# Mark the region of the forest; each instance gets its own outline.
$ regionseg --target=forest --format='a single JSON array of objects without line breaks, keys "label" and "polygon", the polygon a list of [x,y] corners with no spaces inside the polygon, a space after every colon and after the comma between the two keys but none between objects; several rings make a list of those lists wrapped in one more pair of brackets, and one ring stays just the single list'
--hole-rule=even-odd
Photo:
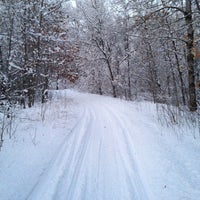
[{"label": "forest", "polygon": [[189,200],[200,200],[200,44],[200,0],[0,0],[0,200]]},{"label": "forest", "polygon": [[[193,115],[198,114],[200,89],[200,0],[96,0],[78,0],[74,1],[60,0],[0,0],[0,111],[2,118],[12,118],[13,109],[19,105],[23,108],[32,107],[35,102],[45,103],[48,99],[49,89],[57,89],[76,87],[83,91],[120,98],[127,100],[145,100],[174,107]],[[3,140],[3,134],[5,127],[1,126],[0,147]]]}]

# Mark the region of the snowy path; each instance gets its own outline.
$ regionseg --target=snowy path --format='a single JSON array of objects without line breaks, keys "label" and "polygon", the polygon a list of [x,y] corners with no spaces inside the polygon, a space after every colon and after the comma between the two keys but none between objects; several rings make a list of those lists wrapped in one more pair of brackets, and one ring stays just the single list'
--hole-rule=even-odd
[{"label": "snowy path", "polygon": [[96,200],[123,200],[137,200],[141,199],[144,200],[148,199],[145,189],[141,180],[136,161],[135,162],[132,140],[130,140],[129,132],[123,122],[123,117],[112,108],[111,110],[110,105],[103,104],[97,101],[83,103],[83,109],[77,122],[70,134],[63,143],[56,156],[52,161],[49,167],[40,178],[35,186],[27,198],[29,200]]},{"label": "snowy path", "polygon": [[[53,92],[52,100],[43,107],[38,106],[30,109],[26,109],[20,114],[17,123],[18,127],[13,140],[5,139],[3,148],[0,154],[0,200],[198,200],[200,195],[200,137],[197,129],[185,125],[170,127],[161,126],[157,119],[156,105],[146,102],[131,102],[90,94],[84,94],[67,90]],[[174,132],[173,128],[182,129],[182,132]],[[195,132],[196,138],[192,137]]]}]

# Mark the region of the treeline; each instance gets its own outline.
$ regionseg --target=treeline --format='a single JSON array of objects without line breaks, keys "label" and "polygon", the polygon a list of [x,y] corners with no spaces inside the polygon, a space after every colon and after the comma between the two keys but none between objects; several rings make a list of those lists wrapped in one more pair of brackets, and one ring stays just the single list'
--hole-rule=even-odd
[{"label": "treeline", "polygon": [[0,98],[1,104],[9,104],[18,103],[23,104],[23,107],[32,107],[36,99],[43,103],[47,100],[49,84],[52,79],[54,80],[59,78],[60,74],[65,74],[66,70],[69,69],[69,64],[73,59],[73,45],[68,37],[67,25],[68,19],[63,2],[59,0],[55,1],[39,0],[5,0],[0,2]]},{"label": "treeline", "polygon": [[79,30],[82,30],[80,37],[81,57],[83,58],[80,67],[82,70],[83,83],[87,80],[86,86],[93,92],[101,94],[111,94],[115,97],[122,97],[131,100],[142,97],[156,102],[188,108],[192,112],[197,110],[198,106],[198,102],[200,81],[199,77],[200,65],[200,53],[199,49],[200,45],[200,9],[199,1],[184,0],[169,1],[146,1],[148,0],[125,1],[111,0],[113,1],[91,0],[77,1],[76,18],[79,19]]},{"label": "treeline", "polygon": [[53,1],[43,0],[5,0],[0,2],[0,21],[1,27],[0,34],[1,38],[0,51],[0,81],[1,93],[0,100],[12,101],[16,99],[26,106],[32,107],[36,98],[45,103],[48,95],[49,82],[55,82],[55,88],[59,88],[59,80],[64,79],[69,79],[78,86],[93,93],[106,94],[131,100],[143,98],[156,102],[186,108],[192,112],[198,110],[198,103],[200,80],[199,76],[200,66],[200,5],[198,0],[169,0],[155,1],[139,0],[133,1],[107,0],[77,0],[75,6],[70,6],[70,2],[58,0]]}]

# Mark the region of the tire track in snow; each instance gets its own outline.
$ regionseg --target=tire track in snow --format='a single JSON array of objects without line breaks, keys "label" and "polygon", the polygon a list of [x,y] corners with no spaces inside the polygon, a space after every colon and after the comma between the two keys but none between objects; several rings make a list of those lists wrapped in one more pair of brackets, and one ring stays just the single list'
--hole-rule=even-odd
[{"label": "tire track in snow", "polygon": [[[96,120],[93,127],[99,130],[103,124],[108,124],[108,130],[106,130],[99,132],[100,136],[98,144],[96,155],[98,157],[98,161],[93,161],[98,163],[96,171],[97,171],[97,191],[96,196],[92,196],[91,200],[92,199],[133,199],[137,200],[141,199],[144,200],[148,199],[147,195],[142,182],[139,175],[136,162],[135,162],[133,153],[132,149],[126,149],[131,146],[129,139],[127,133],[123,133],[126,129],[119,119],[118,119],[111,109],[111,111],[106,107],[108,106],[98,102],[98,105],[92,105],[94,110],[101,110],[101,112],[96,112]],[[105,187],[109,187],[108,183],[115,184],[115,181],[118,181],[118,190],[121,190],[122,193],[118,192],[115,193],[124,197],[117,196],[114,198],[107,196],[108,191]],[[107,175],[106,171],[110,171],[113,180],[109,182],[109,179],[105,176]],[[107,162],[111,157],[112,165],[113,169],[110,170]],[[105,142],[112,147],[106,149]],[[128,154],[130,156],[126,156],[126,160],[124,157],[124,154]],[[124,142],[123,146],[119,145]],[[128,193],[127,188],[129,188],[129,192]],[[127,161],[127,157],[129,158]],[[109,192],[112,193],[112,191]]]},{"label": "tire track in snow", "polygon": [[[116,137],[118,146],[119,147],[118,151],[118,155],[120,162],[122,165],[124,169],[126,175],[127,185],[128,186],[130,187],[130,191],[134,191],[136,193],[134,194],[133,194],[131,199],[138,199],[147,200],[149,199],[148,194],[142,181],[139,170],[138,165],[135,158],[134,152],[134,145],[131,143],[132,139],[130,136],[131,131],[127,128],[127,124],[124,123],[123,118],[119,117],[123,115],[119,111],[111,109],[106,103],[102,104],[102,107],[107,108],[105,109],[108,113],[109,110],[110,119],[112,122],[112,124],[114,120],[116,124],[121,130],[118,132],[122,134],[120,138],[118,134],[113,136]],[[123,155],[128,154],[129,160],[125,159]],[[123,143],[124,140],[124,145],[123,148],[121,146]]]},{"label": "tire track in snow", "polygon": [[[80,180],[81,172],[81,171],[84,167],[85,157],[87,153],[88,148],[89,144],[93,141],[90,140],[91,136],[91,124],[93,124],[93,118],[90,110],[88,108],[87,110],[88,114],[87,124],[87,128],[86,130],[82,132],[82,136],[81,137],[78,129],[77,135],[78,134],[80,138],[79,137],[80,142],[77,142],[76,147],[77,145],[77,150],[71,149],[71,153],[68,155],[72,155],[68,164],[65,175],[62,179],[62,183],[60,184],[61,188],[60,186],[61,191],[56,195],[54,199],[64,200],[69,199],[79,199],[78,196],[80,192],[81,191],[76,191],[77,187],[77,180]],[[67,188],[64,192],[62,190],[64,187]],[[82,190],[84,189],[83,187]]]},{"label": "tire track in snow", "polygon": [[[73,146],[77,138],[77,136],[73,133],[78,131],[76,130],[84,130],[87,125],[87,121],[88,119],[87,115],[88,110],[84,109],[81,114],[77,121],[77,122],[70,133],[70,135],[67,135],[63,142],[62,146],[61,144],[61,149],[59,149],[49,166],[44,172],[29,194],[26,200],[52,200],[56,199],[54,198],[58,189],[63,176],[66,172],[67,166],[69,163],[71,157],[69,153],[72,153],[68,151],[66,150],[72,148],[73,149],[72,145]],[[69,152],[66,156],[65,154],[68,152]],[[48,184],[48,189],[47,187]]]}]

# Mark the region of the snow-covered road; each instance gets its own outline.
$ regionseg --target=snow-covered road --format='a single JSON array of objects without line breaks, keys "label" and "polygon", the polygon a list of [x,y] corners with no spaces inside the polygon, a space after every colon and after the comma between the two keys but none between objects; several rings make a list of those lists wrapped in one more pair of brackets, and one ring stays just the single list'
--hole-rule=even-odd
[{"label": "snow-covered road", "polygon": [[85,98],[82,101],[82,110],[78,119],[70,134],[64,141],[48,168],[40,178],[33,189],[30,193],[27,199],[30,200],[100,200],[145,200],[149,198],[141,179],[134,153],[134,147],[130,135],[131,133],[126,123],[130,124],[127,117],[126,118],[111,105],[104,102],[91,100],[91,102],[84,102]]},{"label": "snow-covered road", "polygon": [[[200,145],[198,133],[198,129],[182,124],[182,126],[166,127],[159,124],[157,117],[161,117],[156,111],[156,105],[146,102],[130,102],[97,95],[84,94],[68,90],[52,92],[52,101],[44,105],[21,111],[16,122],[18,126],[13,140],[5,139],[4,146],[0,155],[0,200],[198,200],[200,195]],[[173,128],[182,131],[174,132]],[[197,139],[193,138],[194,133]]]}]

